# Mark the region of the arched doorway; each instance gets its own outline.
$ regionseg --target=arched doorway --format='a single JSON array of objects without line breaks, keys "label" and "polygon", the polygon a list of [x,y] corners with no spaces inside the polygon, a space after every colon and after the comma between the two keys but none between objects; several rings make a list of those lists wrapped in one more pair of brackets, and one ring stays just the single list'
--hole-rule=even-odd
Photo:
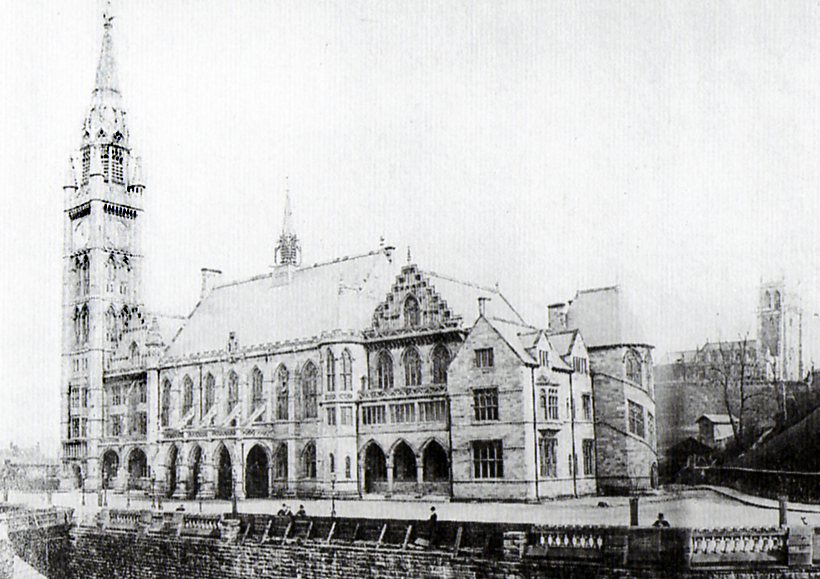
[{"label": "arched doorway", "polygon": [[178,452],[177,447],[173,444],[169,450],[167,463],[166,464],[167,471],[166,472],[166,495],[169,499],[175,493],[177,485]]},{"label": "arched doorway", "polygon": [[221,499],[230,499],[233,495],[233,483],[232,462],[229,453],[223,445],[219,451],[217,459],[217,481],[216,498]]},{"label": "arched doorway", "polygon": [[447,482],[449,479],[449,461],[446,452],[438,442],[432,440],[425,448],[423,454],[423,480],[426,482]]},{"label": "arched doorway", "polygon": [[119,467],[119,457],[116,452],[112,450],[108,450],[103,454],[102,475],[102,485],[104,489],[111,489],[116,480]]},{"label": "arched doorway", "polygon": [[75,478],[76,484],[76,488],[80,489],[84,487],[82,469],[79,464],[73,464],[73,473]]},{"label": "arched doorway", "polygon": [[139,448],[135,448],[130,453],[128,461],[128,488],[135,489],[143,488],[143,480],[147,475],[147,458],[143,450]]},{"label": "arched doorway", "polygon": [[386,490],[383,486],[387,479],[387,472],[386,459],[384,454],[380,447],[375,443],[371,443],[366,449],[365,454],[364,491],[368,493],[378,492]]},{"label": "arched doorway", "polygon": [[415,454],[406,442],[402,441],[395,448],[393,454],[393,476],[394,490],[400,492],[411,492],[414,490],[408,487],[407,483],[416,483],[417,479],[417,466]]},{"label": "arched doorway", "polygon": [[255,445],[248,453],[246,461],[245,486],[246,494],[247,498],[267,498],[268,494],[268,467],[269,463],[267,453],[260,445]]},{"label": "arched doorway", "polygon": [[201,487],[201,470],[202,450],[197,444],[191,451],[190,460],[190,467],[189,471],[190,475],[188,497],[194,500],[197,496]]}]

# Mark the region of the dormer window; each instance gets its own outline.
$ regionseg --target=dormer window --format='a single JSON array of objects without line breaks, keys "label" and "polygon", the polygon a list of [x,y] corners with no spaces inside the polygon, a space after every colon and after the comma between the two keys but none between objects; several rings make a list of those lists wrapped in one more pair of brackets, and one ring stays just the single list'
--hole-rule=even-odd
[{"label": "dormer window", "polygon": [[405,300],[404,309],[405,326],[411,328],[416,327],[420,325],[420,310],[418,302],[415,297],[410,296]]}]

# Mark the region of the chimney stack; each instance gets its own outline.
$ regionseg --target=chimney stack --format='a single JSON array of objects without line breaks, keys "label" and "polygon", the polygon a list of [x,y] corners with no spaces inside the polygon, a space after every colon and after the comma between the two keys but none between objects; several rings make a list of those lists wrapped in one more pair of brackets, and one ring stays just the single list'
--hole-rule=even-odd
[{"label": "chimney stack", "polygon": [[486,297],[479,297],[478,300],[479,315],[483,317],[484,315],[485,317],[485,312],[486,302],[490,300],[490,298]]}]

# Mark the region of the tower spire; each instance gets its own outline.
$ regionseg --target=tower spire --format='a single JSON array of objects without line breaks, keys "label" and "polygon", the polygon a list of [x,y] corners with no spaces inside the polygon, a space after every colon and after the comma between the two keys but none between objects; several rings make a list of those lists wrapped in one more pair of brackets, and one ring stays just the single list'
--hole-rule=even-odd
[{"label": "tower spire", "polygon": [[103,15],[103,21],[104,31],[100,57],[96,73],[94,92],[103,91],[110,91],[119,93],[119,85],[116,70],[116,65],[113,54],[113,47],[111,33],[114,17],[111,13],[110,2]]}]

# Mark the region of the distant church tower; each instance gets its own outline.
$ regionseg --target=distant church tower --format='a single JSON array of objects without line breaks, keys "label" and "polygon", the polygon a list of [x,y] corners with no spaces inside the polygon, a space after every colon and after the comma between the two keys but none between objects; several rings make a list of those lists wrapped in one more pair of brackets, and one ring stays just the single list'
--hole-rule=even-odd
[{"label": "distant church tower", "polygon": [[141,285],[143,262],[140,234],[143,188],[139,159],[131,155],[127,120],[117,78],[112,42],[112,17],[105,15],[101,52],[89,108],[82,127],[79,155],[70,163],[64,186],[64,216],[61,411],[61,433],[63,462],[68,474],[90,489],[100,488],[99,444],[104,432],[103,372],[124,331],[144,324]]},{"label": "distant church tower", "polygon": [[760,289],[760,297],[758,341],[762,350],[775,359],[775,376],[777,380],[796,381],[802,379],[802,309],[798,296],[787,292],[785,281],[779,281],[763,283]]}]

